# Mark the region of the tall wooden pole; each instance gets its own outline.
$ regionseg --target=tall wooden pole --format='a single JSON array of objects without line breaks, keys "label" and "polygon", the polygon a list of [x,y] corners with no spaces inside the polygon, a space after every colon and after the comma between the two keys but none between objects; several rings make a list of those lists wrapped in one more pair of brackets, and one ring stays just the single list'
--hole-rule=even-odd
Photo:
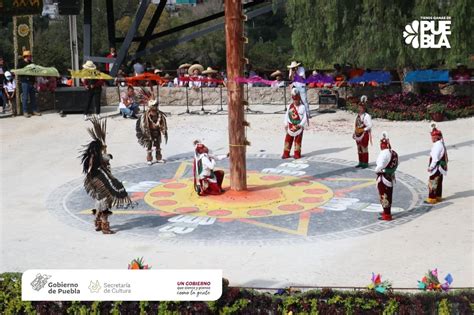
[{"label": "tall wooden pole", "polygon": [[236,83],[235,78],[243,76],[243,37],[242,0],[225,0],[225,24],[226,42],[227,72],[228,114],[229,142],[230,147],[229,151],[230,155],[230,185],[232,190],[242,191],[247,189],[246,170],[246,144],[244,119],[243,90],[241,84]]}]

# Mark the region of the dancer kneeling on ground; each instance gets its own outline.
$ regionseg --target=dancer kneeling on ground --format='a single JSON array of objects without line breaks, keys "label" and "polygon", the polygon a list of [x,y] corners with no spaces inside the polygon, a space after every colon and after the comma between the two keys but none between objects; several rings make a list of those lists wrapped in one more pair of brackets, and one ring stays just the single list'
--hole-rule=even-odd
[{"label": "dancer kneeling on ground", "polygon": [[431,150],[428,171],[430,174],[428,187],[429,189],[429,195],[425,202],[431,204],[435,204],[442,201],[442,191],[443,177],[447,175],[448,165],[448,157],[446,148],[441,131],[436,128],[436,124],[432,124],[432,130],[431,135],[433,146]]},{"label": "dancer kneeling on ground", "polygon": [[293,102],[289,106],[286,113],[284,121],[286,134],[285,138],[283,156],[282,154],[282,159],[286,159],[290,157],[290,153],[293,142],[295,143],[294,152],[294,158],[297,159],[301,158],[301,148],[304,128],[307,124],[307,113],[304,105],[301,101],[300,91],[294,88],[292,90],[292,96]]},{"label": "dancer kneeling on ground", "polygon": [[222,188],[222,184],[224,177],[224,171],[220,170],[215,170],[216,160],[221,160],[228,157],[230,154],[215,156],[209,153],[209,149],[199,141],[195,139],[194,143],[195,147],[195,155],[193,167],[194,181],[194,187],[197,194],[201,196],[210,195],[218,195],[224,192]]},{"label": "dancer kneeling on ground", "polygon": [[395,172],[398,166],[398,154],[392,149],[387,132],[383,132],[380,142],[380,147],[381,151],[377,159],[375,171],[377,175],[377,186],[381,204],[384,212],[379,216],[379,220],[384,220],[388,221],[392,220],[391,210],[393,190],[393,186],[395,182]]},{"label": "dancer kneeling on ground", "polygon": [[366,111],[366,106],[367,98],[365,95],[361,97],[361,101],[358,108],[358,114],[356,118],[355,125],[355,131],[353,135],[353,138],[356,142],[358,153],[358,157],[359,163],[355,168],[367,168],[369,165],[369,156],[368,149],[369,139],[372,144],[371,134],[372,122],[371,117]]},{"label": "dancer kneeling on ground", "polygon": [[108,218],[112,213],[109,209],[113,206],[127,206],[132,203],[122,183],[112,175],[109,162],[112,158],[112,154],[107,154],[107,146],[105,141],[106,133],[106,122],[104,119],[101,124],[95,115],[91,120],[93,127],[88,129],[89,133],[93,139],[82,153],[82,158],[83,172],[86,176],[84,182],[84,187],[86,191],[96,202],[95,208],[91,212],[96,216],[95,223],[96,231],[102,231],[103,234],[114,234],[115,232],[110,229]]},{"label": "dancer kneeling on ground", "polygon": [[162,136],[164,136],[165,142],[166,144],[168,140],[168,137],[166,115],[158,109],[158,104],[156,100],[150,99],[148,102],[148,108],[144,114],[137,120],[136,127],[136,134],[138,141],[138,143],[147,149],[147,162],[150,166],[153,160],[152,153],[153,147],[155,150],[155,154],[156,162],[161,163],[165,162],[162,157],[161,150]]}]

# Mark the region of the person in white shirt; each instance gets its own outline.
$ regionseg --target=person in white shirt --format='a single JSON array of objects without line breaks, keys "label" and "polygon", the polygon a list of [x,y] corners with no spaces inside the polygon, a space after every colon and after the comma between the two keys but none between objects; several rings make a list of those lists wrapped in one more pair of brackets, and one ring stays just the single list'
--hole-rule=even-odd
[{"label": "person in white shirt", "polygon": [[271,86],[275,88],[285,87],[285,81],[283,81],[283,75],[281,71],[277,70],[270,75],[271,78],[275,78],[275,80],[272,84]]},{"label": "person in white shirt", "polygon": [[375,171],[377,175],[377,187],[383,212],[379,217],[379,220],[384,220],[388,221],[392,220],[391,210],[393,191],[393,186],[395,182],[395,172],[398,166],[398,155],[391,147],[390,141],[387,132],[383,132],[380,142],[380,147],[381,151],[377,159]]},{"label": "person in white shirt", "polygon": [[425,202],[431,204],[435,204],[442,201],[442,191],[443,177],[447,175],[448,165],[448,157],[446,148],[441,131],[436,128],[436,124],[432,124],[431,138],[432,138],[433,145],[430,153],[429,166],[427,170],[430,173],[428,187],[429,191],[429,195]]},{"label": "person in white shirt", "polygon": [[195,154],[193,167],[194,181],[194,186],[195,190],[199,196],[212,195],[218,195],[223,193],[222,184],[224,177],[224,171],[220,170],[215,170],[216,160],[221,160],[228,157],[230,155],[219,155],[215,156],[210,153],[208,148],[204,144],[197,140],[194,141],[195,149]]},{"label": "person in white shirt", "polygon": [[3,107],[3,111],[4,113],[7,106],[11,109],[13,105],[15,97],[16,89],[16,83],[12,76],[11,72],[7,71],[5,73],[5,80],[3,83],[3,94],[5,97],[5,102]]},{"label": "person in white shirt", "polygon": [[289,106],[285,115],[284,122],[286,134],[285,138],[283,156],[282,154],[282,159],[286,159],[290,157],[290,153],[293,142],[295,143],[294,154],[294,158],[297,159],[301,158],[301,148],[304,128],[307,124],[307,114],[306,110],[304,106],[301,102],[301,97],[298,90],[294,87],[292,90],[292,96],[293,102]]},{"label": "person in white shirt", "polygon": [[353,136],[353,138],[356,142],[358,153],[358,157],[359,163],[356,168],[368,168],[369,157],[368,148],[369,141],[371,142],[371,136],[372,122],[371,117],[366,111],[366,106],[367,98],[365,95],[361,97],[361,102],[359,103],[358,112],[355,123],[355,130]]},{"label": "person in white shirt", "polygon": [[203,72],[204,68],[202,65],[198,64],[194,64],[188,69],[188,73],[190,76],[189,87],[191,88],[198,89],[200,88],[202,84],[201,80],[202,78],[201,73]]},{"label": "person in white shirt", "polygon": [[119,107],[118,107],[120,112],[124,118],[132,118],[137,119],[136,113],[139,111],[139,106],[135,99],[136,97],[135,91],[133,86],[129,85],[126,92],[125,91],[120,94],[120,100]]},{"label": "person in white shirt", "polygon": [[304,104],[306,111],[307,119],[311,119],[311,115],[309,105],[307,98],[306,89],[306,83],[305,68],[299,63],[293,60],[290,65],[286,66],[289,68],[289,78],[294,83],[290,86],[296,88],[299,92],[301,98],[301,102]]}]

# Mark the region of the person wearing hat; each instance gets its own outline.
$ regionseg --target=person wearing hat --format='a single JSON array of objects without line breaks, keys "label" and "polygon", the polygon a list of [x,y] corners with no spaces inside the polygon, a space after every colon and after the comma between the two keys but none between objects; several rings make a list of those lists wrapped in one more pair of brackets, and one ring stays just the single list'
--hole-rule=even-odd
[{"label": "person wearing hat", "polygon": [[[102,87],[105,83],[104,80],[96,79],[82,79],[83,86],[87,89],[87,101],[84,110],[84,120],[89,120],[91,106],[94,105],[97,114],[100,119],[100,113],[101,97]],[[93,70],[97,69],[95,65],[90,59],[83,65],[83,69]]]},{"label": "person wearing hat", "polygon": [[307,115],[307,119],[311,119],[311,115],[308,100],[307,102],[306,86],[306,82],[305,69],[300,65],[302,64],[295,61],[292,61],[290,65],[286,66],[289,70],[289,78],[292,82],[292,87],[298,89],[300,97],[301,97],[301,101],[304,105],[306,109]]},{"label": "person wearing hat", "polygon": [[206,75],[207,82],[203,82],[202,86],[207,87],[217,87],[218,85],[219,84],[215,81],[217,80],[217,75],[218,71],[211,68],[212,67],[206,67],[208,68],[201,73],[204,75]]},{"label": "person wearing hat", "polygon": [[180,78],[187,77],[188,77],[188,70],[190,66],[191,68],[191,64],[187,63],[184,63],[179,66],[177,70],[177,76],[174,80],[174,86],[181,87],[183,87],[187,85],[187,81],[180,80]]},{"label": "person wearing hat", "polygon": [[141,145],[147,150],[147,154],[146,158],[148,165],[153,165],[153,160],[152,151],[155,150],[155,155],[156,163],[164,163],[161,151],[161,144],[164,138],[166,144],[168,140],[168,131],[167,127],[166,114],[159,110],[157,100],[150,94],[145,97],[148,104],[147,109],[143,115],[138,120],[136,124],[136,134],[138,142]]},{"label": "person wearing hat", "polygon": [[393,186],[395,182],[395,172],[398,166],[398,155],[391,147],[390,141],[387,132],[383,132],[380,141],[380,147],[381,151],[376,161],[376,166],[375,171],[377,175],[376,181],[381,205],[383,209],[383,213],[379,216],[379,220],[384,220],[388,221],[392,220],[391,210],[393,191]]},{"label": "person wearing hat", "polygon": [[437,129],[436,124],[432,124],[431,138],[433,143],[433,145],[430,153],[429,166],[427,170],[430,174],[428,183],[429,195],[425,202],[431,204],[435,204],[442,201],[442,191],[443,177],[447,175],[448,165],[448,157],[446,148],[441,131]]},{"label": "person wearing hat", "polygon": [[4,113],[6,108],[8,105],[11,109],[13,107],[13,103],[15,98],[16,90],[16,83],[12,76],[11,72],[7,71],[5,73],[5,79],[3,83],[3,95],[5,99],[5,102],[3,107],[3,111]]},{"label": "person wearing hat", "polygon": [[353,138],[356,142],[358,153],[358,158],[359,162],[356,168],[367,168],[368,166],[369,157],[368,148],[369,140],[371,140],[371,134],[372,122],[371,117],[366,111],[366,106],[367,98],[365,95],[361,97],[361,101],[358,107],[358,114],[356,118],[355,125],[355,130],[353,136]]},{"label": "person wearing hat", "polygon": [[[23,114],[26,118],[30,118],[32,114],[36,116],[41,116],[41,113],[38,112],[36,102],[36,90],[34,85],[37,79],[33,76],[27,76],[23,75],[19,76],[21,84],[22,96],[22,100]],[[23,59],[19,62],[18,67],[23,68],[32,63],[32,53],[28,50],[24,50],[22,55]],[[28,106],[28,98],[29,100],[29,106]]]},{"label": "person wearing hat", "polygon": [[305,106],[302,104],[299,89],[293,88],[291,93],[293,102],[289,106],[285,115],[284,122],[286,134],[284,144],[284,149],[282,159],[286,159],[290,157],[290,153],[293,142],[295,143],[294,152],[294,158],[297,159],[301,158],[301,148],[304,128],[307,124],[307,114]]},{"label": "person wearing hat", "polygon": [[277,70],[271,74],[270,77],[275,79],[274,83],[270,86],[278,88],[281,87],[285,87],[285,83],[283,80],[283,75],[281,71],[279,70]]},{"label": "person wearing hat", "polygon": [[191,88],[197,89],[201,87],[202,85],[201,79],[202,79],[201,73],[202,73],[204,69],[202,65],[198,64],[194,64],[188,69],[188,73],[190,77],[189,86]]},{"label": "person wearing hat", "polygon": [[222,185],[224,177],[224,171],[220,170],[215,170],[216,160],[221,160],[226,158],[230,155],[219,155],[215,156],[211,154],[206,146],[198,140],[193,141],[195,148],[195,153],[193,169],[194,181],[194,187],[196,192],[199,196],[214,195],[219,195],[223,193]]}]

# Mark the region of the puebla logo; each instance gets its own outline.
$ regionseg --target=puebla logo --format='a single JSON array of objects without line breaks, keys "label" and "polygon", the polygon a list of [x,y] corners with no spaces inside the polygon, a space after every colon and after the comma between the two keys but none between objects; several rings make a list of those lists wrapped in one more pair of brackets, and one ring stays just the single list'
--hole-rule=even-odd
[{"label": "puebla logo", "polygon": [[415,20],[405,26],[403,33],[404,40],[407,45],[410,45],[414,48],[443,48],[441,47],[451,48],[448,37],[451,33],[451,22],[450,17],[423,17],[419,20]]}]

